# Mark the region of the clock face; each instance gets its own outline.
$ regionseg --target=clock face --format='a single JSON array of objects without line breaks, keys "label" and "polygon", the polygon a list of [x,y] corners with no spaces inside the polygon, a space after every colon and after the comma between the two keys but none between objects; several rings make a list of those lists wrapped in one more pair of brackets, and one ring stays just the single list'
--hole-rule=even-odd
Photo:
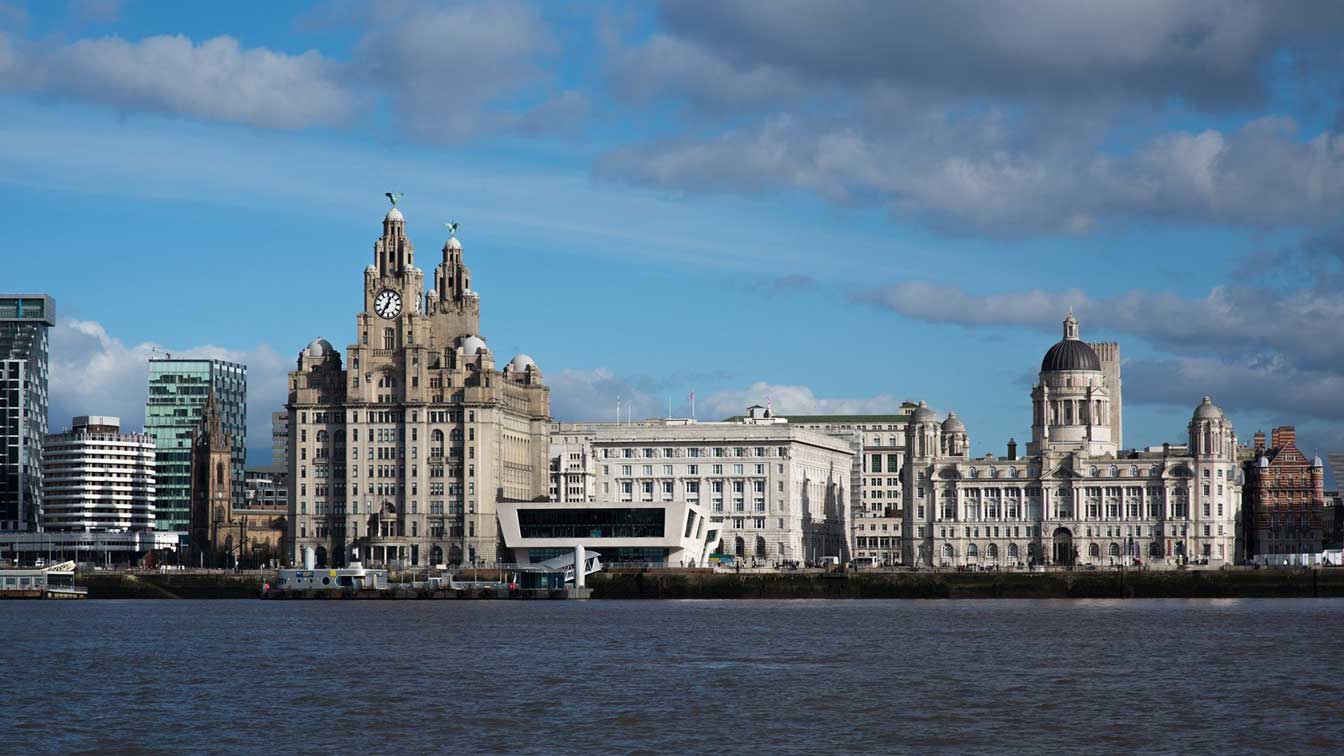
[{"label": "clock face", "polygon": [[376,313],[387,320],[395,317],[401,313],[402,307],[402,303],[400,295],[391,290],[385,289],[378,294],[374,301],[374,308]]}]

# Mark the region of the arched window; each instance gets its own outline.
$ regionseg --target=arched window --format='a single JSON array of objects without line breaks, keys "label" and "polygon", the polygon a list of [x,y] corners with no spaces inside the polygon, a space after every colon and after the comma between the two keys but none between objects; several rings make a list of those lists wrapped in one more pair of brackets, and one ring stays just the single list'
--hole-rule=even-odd
[{"label": "arched window", "polygon": [[756,540],[755,556],[763,558],[767,556],[767,548],[765,538],[758,536]]},{"label": "arched window", "polygon": [[1015,561],[1019,559],[1019,549],[1017,543],[1010,543],[1007,550],[1008,558]]},{"label": "arched window", "polygon": [[224,466],[222,463],[217,463],[216,468],[216,483],[220,485],[224,483],[225,479]]},{"label": "arched window", "polygon": [[1099,474],[1099,470],[1096,466],[1092,466],[1089,471],[1090,477],[1097,477]]},{"label": "arched window", "polygon": [[999,550],[997,544],[990,543],[987,548],[987,558],[992,561],[997,561],[999,556]]},{"label": "arched window", "polygon": [[328,442],[329,436],[328,432],[325,430],[319,430],[317,433],[317,443],[324,443]]},{"label": "arched window", "polygon": [[441,429],[434,429],[431,434],[431,448],[430,453],[431,457],[442,457],[444,446],[444,435]]},{"label": "arched window", "polygon": [[734,554],[738,557],[745,557],[745,540],[740,536],[735,539],[735,547]]},{"label": "arched window", "polygon": [[1117,466],[1113,465],[1109,467],[1109,475],[1112,477],[1118,477],[1119,473]]},{"label": "arched window", "polygon": [[977,478],[978,472],[976,468],[972,467],[968,469],[968,478]]},{"label": "arched window", "polygon": [[1009,478],[1018,478],[1018,469],[1015,467],[1010,467],[1009,472]]},{"label": "arched window", "polygon": [[991,467],[989,470],[989,478],[998,478],[998,472],[997,468]]},{"label": "arched window", "polygon": [[1135,465],[1131,465],[1129,473],[1131,477],[1139,477],[1139,472],[1138,467]]},{"label": "arched window", "polygon": [[1111,543],[1108,548],[1108,555],[1112,557],[1120,557],[1120,547],[1118,543]]},{"label": "arched window", "polygon": [[1100,549],[1098,544],[1094,543],[1088,545],[1088,553],[1089,557],[1094,558],[1098,558],[1100,555]]},{"label": "arched window", "polygon": [[970,543],[967,547],[966,553],[968,558],[974,558],[978,557],[978,546],[974,543]]}]

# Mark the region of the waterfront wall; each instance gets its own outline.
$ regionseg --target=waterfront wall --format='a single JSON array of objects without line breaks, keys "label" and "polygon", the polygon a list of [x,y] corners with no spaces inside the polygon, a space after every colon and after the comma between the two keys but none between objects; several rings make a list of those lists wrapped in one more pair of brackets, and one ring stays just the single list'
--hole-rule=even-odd
[{"label": "waterfront wall", "polygon": [[260,575],[180,572],[141,574],[91,572],[79,574],[75,583],[88,588],[90,599],[110,598],[123,599],[223,599],[258,598],[266,578]]},{"label": "waterfront wall", "polygon": [[[729,574],[700,571],[602,572],[587,577],[593,599],[694,599],[1035,598],[1197,598],[1344,597],[1344,568],[1326,569],[1275,569],[1220,571],[1029,573],[874,573],[828,574],[807,573]],[[81,573],[76,583],[89,589],[89,598],[146,598],[223,599],[258,598],[266,576],[184,572],[153,574]]]},{"label": "waterfront wall", "polygon": [[1243,598],[1266,597],[1344,597],[1344,570],[1267,570],[1219,571],[1039,573],[992,573],[728,574],[704,572],[603,572],[588,577],[594,599],[769,599],[960,598]]}]

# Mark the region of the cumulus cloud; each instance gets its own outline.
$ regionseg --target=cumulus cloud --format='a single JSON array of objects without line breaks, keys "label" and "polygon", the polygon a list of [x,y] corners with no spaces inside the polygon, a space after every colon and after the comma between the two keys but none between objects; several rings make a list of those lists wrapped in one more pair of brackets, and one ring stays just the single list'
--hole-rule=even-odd
[{"label": "cumulus cloud", "polygon": [[[681,389],[682,381],[673,382],[646,377],[625,378],[604,367],[591,370],[565,370],[545,376],[552,389],[552,414],[561,421],[611,421],[615,419],[617,398],[621,400],[621,417],[635,419],[665,417],[668,412],[668,400],[672,400],[672,414],[677,417],[689,417],[690,411],[688,391]],[[702,420],[718,420],[743,413],[747,406],[770,402],[775,414],[831,414],[886,413],[898,411],[902,400],[887,394],[864,397],[818,397],[809,386],[779,384],[757,381],[744,388],[725,388],[709,392],[697,392],[696,417]]]},{"label": "cumulus cloud", "polygon": [[1257,254],[1242,262],[1238,285],[1218,285],[1201,297],[1189,297],[1166,291],[1134,290],[1109,298],[1092,297],[1080,290],[1033,290],[976,294],[957,286],[911,281],[857,293],[854,299],[914,320],[977,328],[1023,328],[1057,334],[1066,309],[1072,308],[1083,325],[1083,336],[1135,337],[1159,353],[1125,360],[1125,399],[1135,403],[1183,406],[1202,395],[1211,394],[1220,405],[1254,417],[1274,417],[1274,422],[1303,424],[1324,440],[1323,428],[1344,419],[1344,331],[1338,325],[1344,321],[1344,232],[1336,231],[1276,251]]},{"label": "cumulus cloud", "polygon": [[0,89],[9,89],[120,109],[284,129],[340,123],[350,116],[357,99],[339,83],[337,66],[313,50],[294,56],[260,47],[244,48],[232,37],[220,36],[198,43],[182,35],[162,35],[134,42],[114,36],[78,40],[67,44],[12,39],[0,47]]},{"label": "cumulus cloud", "polygon": [[530,133],[568,129],[583,119],[587,111],[587,97],[578,91],[552,92],[553,79],[542,66],[543,59],[558,52],[558,43],[534,5],[508,1],[493,3],[462,3],[445,6],[410,5],[399,12],[380,6],[355,50],[356,68],[364,83],[388,98],[402,125],[417,139],[434,142],[453,142],[488,131],[520,131]]},{"label": "cumulus cloud", "polygon": [[[898,220],[925,223],[945,233],[1002,237],[1085,234],[1108,225],[1150,220],[1266,228],[1329,223],[1344,196],[1344,133],[1330,128],[1303,132],[1294,121],[1260,112],[1280,90],[1334,92],[1344,61],[1334,42],[1344,30],[1344,7],[1332,2],[1288,4],[1257,0],[1230,3],[1161,1],[1090,3],[1044,0],[1022,4],[853,2],[827,5],[791,0],[692,1],[661,4],[656,32],[613,49],[607,74],[615,92],[635,104],[685,103],[690,109],[675,137],[640,141],[607,152],[595,166],[600,177],[686,192],[762,192],[802,188],[837,203],[885,206]],[[1211,129],[1154,130],[1162,117],[1226,112],[1250,121]],[[1328,99],[1311,107],[1338,107]]]},{"label": "cumulus cloud", "polygon": [[1133,290],[1112,298],[1094,298],[1079,290],[1053,292],[1041,290],[975,295],[959,287],[921,282],[909,282],[858,293],[855,298],[916,320],[971,326],[1015,326],[1055,332],[1066,311],[1071,307],[1085,326],[1112,332],[1136,335],[1153,344],[1169,349],[1241,358],[1267,352],[1287,355],[1303,368],[1344,365],[1344,331],[1338,327],[1344,316],[1344,294],[1337,289],[1303,289],[1285,292],[1250,287],[1218,286],[1201,298],[1187,298],[1168,291]]},{"label": "cumulus cloud", "polygon": [[865,202],[886,206],[897,219],[923,221],[953,234],[985,233],[996,236],[1071,235],[1087,233],[1101,223],[1132,219],[1154,219],[1262,228],[1329,223],[1344,200],[1344,134],[1328,131],[1304,138],[1291,118],[1261,118],[1230,132],[1169,133],[1152,139],[1127,156],[1099,152],[1093,136],[1052,136],[1022,142],[1010,121],[983,114],[970,120],[931,115],[895,132],[870,133],[860,125],[781,117],[709,138],[634,145],[607,153],[596,166],[600,176],[684,191],[760,192],[785,187],[811,190],[835,202]]},{"label": "cumulus cloud", "polygon": [[151,342],[129,345],[112,335],[98,322],[64,318],[52,329],[49,362],[50,399],[49,418],[52,429],[67,428],[71,418],[78,415],[114,415],[121,418],[123,428],[137,430],[143,427],[148,378],[148,361],[157,355],[155,349],[170,351],[174,357],[215,358],[245,364],[248,368],[248,446],[260,450],[270,446],[270,413],[282,408],[287,398],[287,374],[293,363],[264,344],[247,350],[237,350],[208,345],[179,349],[168,347]]},{"label": "cumulus cloud", "polygon": [[1290,52],[1306,63],[1323,58],[1338,64],[1333,45],[1344,27],[1344,8],[1327,0],[1286,4],[1272,0],[1154,0],[1077,3],[1070,0],[1041,0],[1009,4],[954,0],[937,3],[894,3],[876,0],[823,4],[801,0],[678,0],[658,6],[662,32],[643,42],[627,60],[626,78],[646,77],[696,102],[718,103],[735,94],[751,102],[764,90],[789,98],[803,89],[901,87],[971,96],[1011,96],[1021,98],[1130,98],[1159,104],[1174,96],[1204,106],[1228,107],[1259,103],[1266,96],[1265,69],[1279,53]]}]

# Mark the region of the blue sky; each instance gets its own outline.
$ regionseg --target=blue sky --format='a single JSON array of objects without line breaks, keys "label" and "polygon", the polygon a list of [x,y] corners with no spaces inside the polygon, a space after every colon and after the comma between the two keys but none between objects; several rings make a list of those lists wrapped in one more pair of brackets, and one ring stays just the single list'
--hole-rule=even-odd
[{"label": "blue sky", "polygon": [[388,191],[399,191],[421,267],[432,268],[444,239],[440,223],[455,219],[483,304],[483,334],[502,359],[525,350],[543,367],[560,419],[611,418],[618,395],[640,415],[683,413],[694,389],[701,417],[729,414],[769,397],[781,413],[885,411],[920,398],[966,419],[977,454],[1028,436],[1028,388],[1069,306],[1079,314],[1085,338],[1119,340],[1124,361],[1127,446],[1179,441],[1198,399],[1211,393],[1247,440],[1255,430],[1295,422],[1309,451],[1344,448],[1343,254],[1344,124],[1340,108],[1344,11],[1335,3],[1074,2],[897,4],[884,2],[429,3],[226,5],[89,1],[0,5],[0,246],[8,263],[2,289],[52,292],[62,321],[54,336],[52,425],[81,413],[116,413],[139,425],[149,348],[246,360],[252,386],[250,448],[268,448],[267,413],[283,404],[285,371],[312,337],[347,344]]}]

